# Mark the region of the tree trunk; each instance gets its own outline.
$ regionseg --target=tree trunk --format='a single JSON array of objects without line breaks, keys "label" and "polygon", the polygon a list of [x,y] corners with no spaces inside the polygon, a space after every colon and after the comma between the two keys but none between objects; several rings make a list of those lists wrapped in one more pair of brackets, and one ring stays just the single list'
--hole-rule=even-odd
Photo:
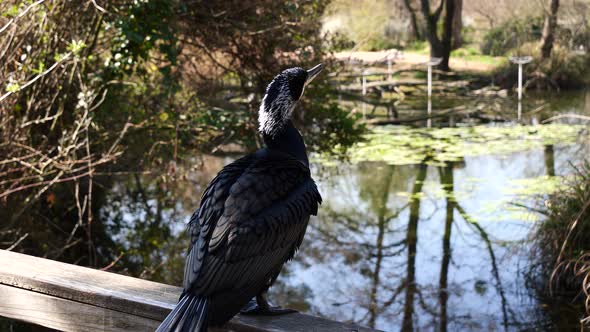
[{"label": "tree trunk", "polygon": [[463,0],[454,0],[455,4],[454,16],[453,27],[453,37],[452,50],[457,49],[461,47],[463,42],[462,37],[462,30],[463,26],[462,18]]},{"label": "tree trunk", "polygon": [[415,40],[422,40],[421,32],[418,24],[416,12],[412,6],[412,1],[410,0],[403,0],[403,3],[405,7],[409,14],[411,27],[411,32]]},{"label": "tree trunk", "polygon": [[[406,289],[404,305],[404,310],[401,331],[414,331],[413,320],[415,313],[415,297],[417,292],[416,277],[416,258],[418,237],[418,224],[420,217],[420,212],[421,198],[411,199],[410,206],[410,212],[407,230],[406,240],[407,250],[407,262],[405,283]],[[411,197],[415,197],[422,192],[423,184],[426,178],[428,168],[426,164],[422,162],[419,166],[414,183]]]},{"label": "tree trunk", "polygon": [[440,57],[442,54],[442,47],[441,42],[437,34],[437,23],[441,13],[444,0],[442,0],[439,6],[434,13],[430,13],[430,7],[429,0],[421,0],[421,9],[426,25],[426,38],[430,45],[430,49],[431,57]]},{"label": "tree trunk", "polygon": [[541,55],[544,60],[550,58],[554,40],[554,36],[557,25],[557,14],[559,7],[559,0],[548,0],[549,9],[546,10],[541,45]]},{"label": "tree trunk", "polygon": [[[430,53],[431,57],[443,58],[441,62],[438,66],[439,70],[450,71],[449,63],[453,34],[453,19],[455,11],[455,4],[456,0],[441,0],[436,10],[432,14],[430,11],[430,7],[429,0],[421,0],[421,5],[422,13],[426,22],[426,36],[430,46]],[[443,25],[442,39],[438,37],[437,28],[437,24],[443,9],[444,7],[445,15]]]},{"label": "tree trunk", "polygon": [[445,15],[443,25],[442,50],[442,57],[443,59],[438,68],[445,71],[449,71],[450,69],[449,65],[450,55],[452,48],[454,14],[455,14],[455,0],[446,0]]},{"label": "tree trunk", "polygon": [[452,227],[454,220],[455,201],[453,200],[454,190],[454,176],[453,163],[449,163],[445,167],[441,168],[439,174],[440,174],[441,184],[445,191],[446,201],[446,218],[444,234],[442,239],[443,249],[442,261],[439,280],[439,305],[440,309],[439,314],[439,332],[448,332],[448,315],[447,311],[448,307],[449,290],[448,285],[448,275],[452,252],[451,247],[451,237]]}]

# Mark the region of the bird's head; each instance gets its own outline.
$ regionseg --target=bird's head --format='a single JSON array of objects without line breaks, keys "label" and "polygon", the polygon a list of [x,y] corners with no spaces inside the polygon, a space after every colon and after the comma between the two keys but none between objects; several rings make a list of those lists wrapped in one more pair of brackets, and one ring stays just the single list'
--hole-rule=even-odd
[{"label": "bird's head", "polygon": [[262,134],[270,136],[275,136],[283,127],[291,117],[292,112],[297,102],[303,94],[306,86],[323,70],[323,64],[320,64],[308,70],[298,67],[287,69],[276,76],[268,86],[259,109],[259,130]]}]

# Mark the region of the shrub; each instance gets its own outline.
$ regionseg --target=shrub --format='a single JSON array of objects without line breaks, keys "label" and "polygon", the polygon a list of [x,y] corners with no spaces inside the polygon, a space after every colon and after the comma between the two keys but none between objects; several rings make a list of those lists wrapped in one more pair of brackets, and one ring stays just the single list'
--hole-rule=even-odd
[{"label": "shrub", "polygon": [[532,41],[539,40],[542,34],[543,18],[541,17],[526,17],[518,20],[510,20],[491,30],[484,36],[483,41],[480,46],[482,54],[496,56],[506,55],[511,50],[518,47],[523,44]]},{"label": "shrub", "polygon": [[[590,310],[590,165],[587,161],[578,171],[576,177],[572,180],[568,188],[549,196],[541,210],[546,215],[546,219],[539,224],[534,234],[535,249],[533,258],[537,262],[531,274],[535,276],[537,289],[542,297],[553,300],[562,300],[586,304],[586,308]],[[590,318],[585,318],[587,323]]]},{"label": "shrub", "polygon": [[[523,44],[521,47],[510,52],[510,54],[517,55],[530,55],[534,58],[531,63],[524,66],[524,79],[526,88],[555,89],[570,89],[581,88],[590,83],[590,54],[586,53],[582,54],[558,44],[554,46],[550,59],[545,60],[541,59],[538,41]],[[508,62],[496,69],[494,73],[495,82],[499,85],[508,88],[514,87],[517,82],[517,74],[518,66]]]}]

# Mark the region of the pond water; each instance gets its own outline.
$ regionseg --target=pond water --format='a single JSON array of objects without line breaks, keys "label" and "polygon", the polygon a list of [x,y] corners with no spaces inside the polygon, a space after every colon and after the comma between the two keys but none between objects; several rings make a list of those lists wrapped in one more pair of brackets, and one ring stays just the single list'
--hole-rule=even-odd
[{"label": "pond water", "polygon": [[[590,92],[578,92],[554,97],[539,96],[532,99],[546,104],[544,111],[525,116],[521,121],[471,126],[468,119],[454,121],[454,128],[435,128],[387,126],[375,129],[349,151],[345,162],[325,155],[312,155],[312,171],[324,199],[317,218],[313,218],[301,249],[294,261],[286,266],[271,293],[273,302],[313,314],[344,321],[352,321],[386,331],[413,330],[463,330],[498,331],[531,329],[579,328],[578,311],[561,310],[558,315],[531,290],[526,275],[530,261],[530,234],[540,216],[521,206],[536,206],[543,195],[558,189],[562,178],[572,173],[572,166],[590,155],[590,136],[584,122],[570,117],[557,120],[551,125],[539,125],[540,121],[556,115],[572,113],[590,115]],[[105,221],[109,240],[103,244],[126,252],[125,266],[116,263],[112,270],[180,285],[187,241],[183,227],[198,204],[198,197],[215,174],[238,156],[195,156],[176,168],[184,170],[174,179],[164,173],[122,175],[104,180],[106,190],[99,217]],[[143,266],[140,273],[133,273],[133,266]]]},{"label": "pond water", "polygon": [[[535,125],[540,118],[523,119],[524,124],[509,123],[439,128],[380,127],[368,134],[365,141],[348,150],[348,161],[337,161],[322,155],[312,155],[313,175],[325,200],[317,216],[312,220],[302,248],[294,261],[287,265],[272,292],[273,301],[310,313],[344,321],[353,321],[387,331],[402,330],[495,330],[536,329],[551,326],[578,327],[576,310],[556,321],[527,285],[525,276],[530,255],[527,240],[538,216],[519,205],[535,207],[540,196],[557,189],[560,178],[573,172],[571,166],[589,155],[588,129],[575,120],[565,119],[550,125]],[[146,197],[145,206],[156,215],[162,200],[171,200],[175,202],[160,222],[173,224],[170,242],[176,237],[184,239],[184,224],[198,204],[196,198],[215,173],[235,158],[202,156],[197,158],[206,166],[191,172],[182,184],[175,182],[173,191],[162,197]],[[140,182],[136,177],[133,185],[129,179],[114,187],[112,201],[119,202],[113,209],[106,207],[103,212],[128,220],[131,233],[119,232],[119,236],[129,239],[146,219],[146,212],[121,196],[127,188],[136,188]],[[544,117],[567,113],[590,114],[589,93],[579,93],[551,103]],[[177,279],[182,276],[182,251],[175,247],[173,265],[164,260],[166,270],[155,279]],[[153,184],[153,178],[147,177],[142,180]],[[142,244],[129,242],[130,249]]]},{"label": "pond water", "polygon": [[[287,265],[272,292],[273,301],[314,314],[345,321],[353,321],[387,331],[402,330],[515,330],[553,326],[578,327],[577,311],[553,321],[532,289],[527,288],[526,274],[530,255],[528,240],[538,216],[520,205],[534,207],[541,196],[559,188],[560,178],[572,173],[571,166],[590,154],[588,128],[569,118],[550,125],[537,125],[539,117],[523,119],[523,124],[510,123],[438,128],[380,127],[368,134],[365,140],[348,151],[348,162],[336,161],[329,156],[312,155],[313,174],[325,199],[317,218],[313,218],[301,250],[294,261]],[[149,197],[138,207],[124,192],[135,192],[142,180],[147,188],[153,185],[154,176],[124,180],[111,191],[111,201],[120,203],[102,210],[113,219],[122,218],[130,228],[117,233],[124,239],[137,239],[138,225],[146,223],[146,213],[158,214],[162,199],[175,202],[161,217],[161,222],[173,224],[170,241],[186,244],[173,238],[184,239],[184,224],[197,205],[195,198],[219,169],[235,158],[228,157],[199,156],[204,167],[189,173],[183,183],[168,184],[172,190],[162,197]],[[577,93],[551,102],[548,111],[538,116],[547,117],[567,113],[590,114],[589,93]],[[182,250],[175,246],[166,253],[165,270],[155,275],[155,279],[177,282],[182,275]],[[141,242],[129,241],[128,246],[141,251]]]},{"label": "pond water", "polygon": [[459,124],[457,128],[377,128],[349,152],[351,164],[337,164],[316,157],[329,167],[315,166],[314,173],[325,201],[317,218],[312,223],[301,253],[280,280],[277,298],[286,301],[294,295],[313,313],[337,319],[348,319],[384,330],[478,330],[482,331],[566,329],[579,329],[579,311],[560,308],[558,313],[540,300],[529,286],[527,275],[530,257],[530,238],[533,227],[540,216],[523,207],[535,207],[545,194],[552,193],[573,170],[571,166],[590,156],[588,128],[569,118],[552,125],[536,126],[542,119],[561,114],[590,114],[590,94],[583,93],[550,100],[546,111],[516,122],[470,127]]}]

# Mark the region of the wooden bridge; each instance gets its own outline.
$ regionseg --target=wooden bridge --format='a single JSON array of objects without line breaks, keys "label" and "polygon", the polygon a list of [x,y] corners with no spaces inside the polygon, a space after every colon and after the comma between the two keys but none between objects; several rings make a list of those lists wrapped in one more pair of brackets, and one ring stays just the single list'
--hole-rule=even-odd
[{"label": "wooden bridge", "polygon": [[[0,250],[0,316],[27,322],[63,331],[113,331],[154,331],[159,324],[174,306],[181,292],[181,288],[130,277],[16,253]],[[374,330],[352,324],[343,323],[299,313],[280,316],[266,317],[242,316],[238,315],[222,328],[209,330],[218,331],[280,332],[285,331],[369,332]]]}]

